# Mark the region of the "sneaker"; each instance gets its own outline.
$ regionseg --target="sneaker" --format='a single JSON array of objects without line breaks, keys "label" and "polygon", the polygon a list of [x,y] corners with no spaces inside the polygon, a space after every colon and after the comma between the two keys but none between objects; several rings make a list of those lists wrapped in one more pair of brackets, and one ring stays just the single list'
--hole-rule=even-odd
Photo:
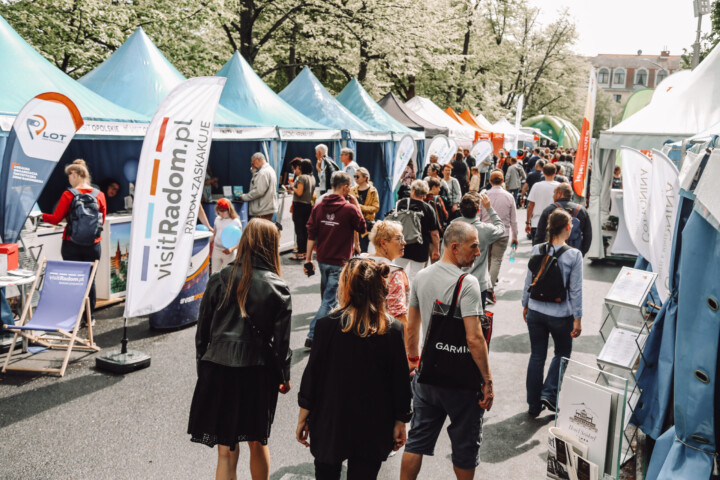
[{"label": "sneaker", "polygon": [[541,402],[542,406],[552,412],[556,412],[556,405],[548,399],[546,398],[541,398]]},{"label": "sneaker", "polygon": [[537,410],[530,408],[527,413],[531,418],[535,418],[538,417],[544,408],[544,407],[542,404],[538,410]]},{"label": "sneaker", "polygon": [[[84,318],[81,323],[81,328],[86,328],[87,326],[87,322]],[[96,320],[94,316],[91,319],[91,325],[94,327],[96,323]]]},{"label": "sneaker", "polygon": [[310,349],[312,348],[312,342],[313,342],[312,338],[308,337],[307,337],[305,341],[304,346],[305,348]]}]

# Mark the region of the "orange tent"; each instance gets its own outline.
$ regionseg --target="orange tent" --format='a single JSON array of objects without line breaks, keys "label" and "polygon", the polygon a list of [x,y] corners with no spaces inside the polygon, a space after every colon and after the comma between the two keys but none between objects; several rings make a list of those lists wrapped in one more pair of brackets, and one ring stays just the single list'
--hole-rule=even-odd
[{"label": "orange tent", "polygon": [[492,134],[488,131],[480,128],[476,125],[474,125],[466,121],[462,118],[450,107],[445,109],[445,113],[451,117],[451,118],[459,123],[464,126],[472,128],[476,131],[474,142],[478,141],[480,139],[490,139]]},{"label": "orange tent", "polygon": [[[480,126],[480,123],[473,114],[467,109],[461,113],[460,116],[465,122],[469,124],[475,128],[480,130],[487,131],[488,130]],[[495,133],[490,133],[493,146],[494,153],[497,153],[503,147],[504,141],[504,134],[500,133]]]}]

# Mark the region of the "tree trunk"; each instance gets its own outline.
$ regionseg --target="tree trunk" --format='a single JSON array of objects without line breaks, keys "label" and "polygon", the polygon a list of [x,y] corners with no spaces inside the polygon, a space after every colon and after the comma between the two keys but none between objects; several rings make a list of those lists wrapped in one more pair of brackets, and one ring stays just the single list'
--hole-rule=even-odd
[{"label": "tree trunk", "polygon": [[255,4],[255,0],[241,0],[239,16],[240,20],[239,25],[236,25],[240,39],[240,53],[248,63],[252,66],[257,53],[254,45],[253,32],[254,22]]}]

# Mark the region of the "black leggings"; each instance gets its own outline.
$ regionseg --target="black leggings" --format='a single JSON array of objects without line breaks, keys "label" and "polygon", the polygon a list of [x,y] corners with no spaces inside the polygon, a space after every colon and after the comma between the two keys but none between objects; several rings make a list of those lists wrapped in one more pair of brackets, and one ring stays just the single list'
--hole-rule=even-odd
[{"label": "black leggings", "polygon": [[[100,259],[101,253],[101,247],[100,243],[96,243],[91,247],[78,245],[68,240],[63,240],[61,247],[61,255],[63,260],[93,262]],[[89,296],[91,311],[91,315],[94,315],[96,296],[95,283],[93,282]]]},{"label": "black leggings", "polygon": [[306,224],[311,214],[312,208],[311,204],[297,202],[293,202],[293,213],[292,215],[299,254],[306,254],[308,236]]},{"label": "black leggings", "polygon": [[[372,480],[377,478],[382,462],[378,460],[372,460],[363,458],[351,457],[348,461],[347,480]],[[342,462],[335,464],[323,464],[315,460],[315,468],[316,480],[339,480],[341,476],[342,466]]]}]

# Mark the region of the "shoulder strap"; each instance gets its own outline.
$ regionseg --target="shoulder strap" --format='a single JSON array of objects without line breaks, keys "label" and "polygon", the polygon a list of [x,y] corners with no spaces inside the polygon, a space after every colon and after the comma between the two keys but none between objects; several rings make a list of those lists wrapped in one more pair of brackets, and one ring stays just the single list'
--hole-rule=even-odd
[{"label": "shoulder strap", "polygon": [[407,205],[406,210],[409,211],[410,211],[410,204],[411,200],[408,196],[407,201]]},{"label": "shoulder strap", "polygon": [[453,294],[453,298],[450,306],[449,315],[452,318],[454,318],[458,299],[459,299],[459,295],[462,285],[463,279],[469,274],[465,273],[460,276],[457,283]]},{"label": "shoulder strap", "polygon": [[581,206],[581,205],[578,204],[574,210],[572,214],[573,217],[576,217],[580,210]]},{"label": "shoulder strap", "polygon": [[93,198],[97,198],[100,192],[98,189],[93,188],[92,192],[90,192],[90,194]]},{"label": "shoulder strap", "polygon": [[77,189],[73,187],[69,188],[68,190],[75,196],[79,195],[81,192]]}]

